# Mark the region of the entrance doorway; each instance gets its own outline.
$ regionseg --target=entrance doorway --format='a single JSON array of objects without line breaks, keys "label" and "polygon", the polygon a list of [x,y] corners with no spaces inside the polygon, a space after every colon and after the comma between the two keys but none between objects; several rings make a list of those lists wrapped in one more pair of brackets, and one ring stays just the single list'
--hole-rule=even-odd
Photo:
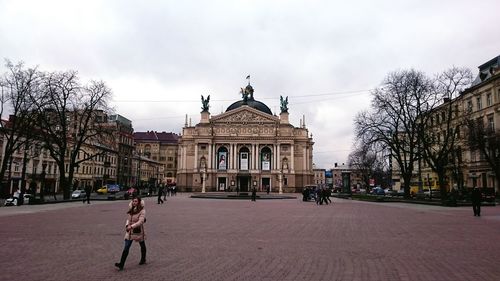
[{"label": "entrance doorway", "polygon": [[225,177],[222,177],[218,178],[218,185],[219,191],[224,191],[226,190],[227,182],[226,184],[226,179]]},{"label": "entrance doorway", "polygon": [[271,187],[270,184],[270,178],[262,178],[262,188],[261,192],[262,191],[268,192],[269,189],[269,192]]},{"label": "entrance doorway", "polygon": [[248,192],[249,190],[249,185],[250,177],[248,176],[238,176],[238,184],[240,192]]}]

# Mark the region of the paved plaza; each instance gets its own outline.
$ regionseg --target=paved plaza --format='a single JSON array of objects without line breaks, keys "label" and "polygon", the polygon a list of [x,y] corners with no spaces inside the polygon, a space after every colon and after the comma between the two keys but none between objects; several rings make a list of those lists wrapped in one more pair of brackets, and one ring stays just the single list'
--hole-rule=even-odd
[{"label": "paved plaza", "polygon": [[250,201],[206,199],[191,199],[187,193],[169,197],[164,205],[156,205],[156,198],[146,198],[147,265],[139,265],[140,251],[138,243],[132,246],[124,271],[117,271],[113,264],[118,261],[123,247],[124,224],[128,201],[96,201],[89,205],[76,202],[34,206],[0,207],[1,243],[0,252],[0,280],[320,280],[500,280],[500,207],[483,207],[481,217],[474,217],[470,207],[450,208],[400,203],[380,203],[335,199],[333,205],[321,206],[299,199]]}]

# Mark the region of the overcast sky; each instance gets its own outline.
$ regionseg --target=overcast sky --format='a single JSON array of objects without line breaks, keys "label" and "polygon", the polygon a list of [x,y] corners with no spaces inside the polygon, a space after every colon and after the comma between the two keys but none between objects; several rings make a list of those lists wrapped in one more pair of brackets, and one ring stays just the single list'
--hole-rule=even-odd
[{"label": "overcast sky", "polygon": [[353,142],[353,117],[359,111],[368,108],[370,101],[370,90],[378,86],[388,73],[400,69],[414,68],[433,74],[454,66],[470,67],[477,75],[477,66],[500,54],[500,28],[498,24],[500,0],[382,1],[312,1],[192,1],[68,0],[50,1],[0,0],[0,57],[16,62],[24,61],[27,66],[38,66],[43,70],[77,70],[84,81],[92,79],[105,81],[113,92],[112,105],[118,113],[132,120],[135,131],[153,130],[180,133],[187,113],[193,124],[199,122],[201,107],[200,95],[211,95],[211,115],[220,114],[233,102],[242,98],[238,90],[246,85],[245,77],[250,74],[255,98],[267,104],[272,111],[279,114],[279,96],[288,96],[290,120],[296,127],[304,114],[307,126],[314,139],[314,161],[319,168],[331,168],[335,162],[345,163]]}]

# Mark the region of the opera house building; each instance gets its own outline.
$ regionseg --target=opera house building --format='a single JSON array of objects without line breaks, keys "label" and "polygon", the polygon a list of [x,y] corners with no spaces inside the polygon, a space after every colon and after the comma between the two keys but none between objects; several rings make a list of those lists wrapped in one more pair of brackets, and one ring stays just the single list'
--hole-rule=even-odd
[{"label": "opera house building", "polygon": [[253,87],[249,83],[246,88],[241,90],[242,99],[231,104],[224,113],[212,116],[209,111],[209,98],[202,98],[202,111],[199,123],[193,126],[186,121],[179,142],[177,170],[177,188],[182,191],[205,192],[223,191],[240,192],[247,192],[254,188],[260,191],[269,191],[273,193],[279,193],[300,192],[305,185],[313,183],[313,139],[305,125],[305,121],[301,118],[299,127],[295,127],[289,122],[288,99],[281,98],[281,111],[279,116],[274,115],[267,105],[255,99]]}]

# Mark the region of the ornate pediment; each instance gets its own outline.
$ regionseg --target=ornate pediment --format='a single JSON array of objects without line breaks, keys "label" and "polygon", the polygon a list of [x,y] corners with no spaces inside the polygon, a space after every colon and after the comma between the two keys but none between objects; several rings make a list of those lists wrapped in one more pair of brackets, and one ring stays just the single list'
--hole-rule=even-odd
[{"label": "ornate pediment", "polygon": [[227,124],[231,123],[236,124],[273,124],[279,122],[279,118],[275,116],[264,113],[249,107],[244,107],[244,106],[235,110],[218,115],[212,117],[210,121],[215,124],[219,123]]}]

